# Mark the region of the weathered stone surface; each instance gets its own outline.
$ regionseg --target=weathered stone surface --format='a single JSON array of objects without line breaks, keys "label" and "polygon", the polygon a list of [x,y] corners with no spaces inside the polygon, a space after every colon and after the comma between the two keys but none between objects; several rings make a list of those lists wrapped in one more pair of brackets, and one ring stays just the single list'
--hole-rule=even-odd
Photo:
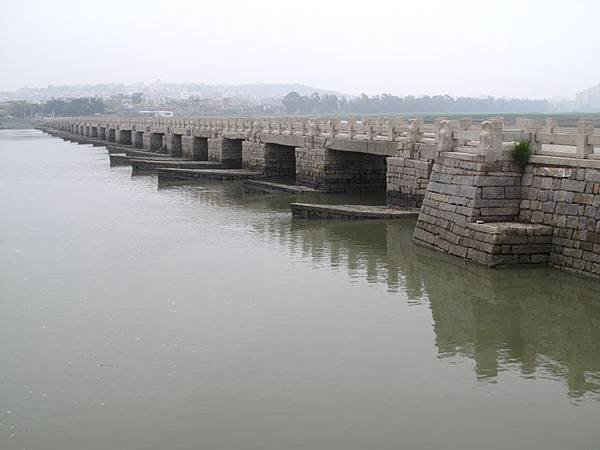
[{"label": "weathered stone surface", "polygon": [[382,206],[354,205],[329,205],[321,204],[291,203],[290,208],[293,216],[298,218],[356,220],[377,219],[407,219],[417,217],[419,213],[417,209],[413,208],[394,208]]}]

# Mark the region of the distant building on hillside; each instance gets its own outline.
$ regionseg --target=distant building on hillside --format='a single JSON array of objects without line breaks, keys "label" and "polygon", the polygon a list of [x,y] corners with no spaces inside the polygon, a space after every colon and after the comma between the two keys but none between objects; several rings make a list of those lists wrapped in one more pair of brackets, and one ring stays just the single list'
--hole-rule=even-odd
[{"label": "distant building on hillside", "polygon": [[598,84],[577,94],[576,95],[576,103],[579,110],[590,111],[600,111],[600,84]]},{"label": "distant building on hillside", "polygon": [[139,115],[143,116],[162,117],[173,117],[174,115],[173,111],[139,111]]}]

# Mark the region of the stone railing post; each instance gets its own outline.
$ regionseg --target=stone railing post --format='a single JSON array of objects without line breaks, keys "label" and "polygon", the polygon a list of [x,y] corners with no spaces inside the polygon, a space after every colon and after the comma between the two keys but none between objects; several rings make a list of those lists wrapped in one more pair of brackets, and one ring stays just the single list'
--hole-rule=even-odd
[{"label": "stone railing post", "polygon": [[305,119],[301,119],[300,128],[300,132],[301,136],[306,136],[307,134],[307,128],[306,121]]},{"label": "stone railing post", "polygon": [[593,153],[593,145],[589,143],[589,136],[593,134],[594,124],[592,120],[586,119],[579,119],[577,126],[577,136],[576,141],[577,145],[576,152],[576,157],[581,159],[585,159],[589,155]]},{"label": "stone railing post", "polygon": [[524,123],[524,128],[525,134],[529,136],[530,150],[531,154],[537,154],[541,152],[542,146],[538,139],[538,133],[542,132],[544,128],[544,125],[538,121],[531,119],[527,119]]},{"label": "stone railing post", "polygon": [[400,125],[400,121],[398,120],[391,120],[389,123],[389,140],[393,142],[398,140]]},{"label": "stone railing post", "polygon": [[337,132],[336,128],[337,124],[337,121],[335,120],[331,120],[330,123],[330,134],[332,138],[336,136]]},{"label": "stone railing post", "polygon": [[420,141],[422,135],[420,127],[424,122],[422,118],[415,118],[409,120],[409,125],[407,133],[407,143],[416,143]]},{"label": "stone railing post", "polygon": [[437,145],[437,149],[438,155],[443,152],[450,152],[454,150],[455,143],[456,143],[453,135],[453,131],[448,120],[440,120],[437,124],[437,131],[436,135]]},{"label": "stone railing post", "polygon": [[355,121],[353,119],[349,119],[347,122],[348,132],[348,139],[353,139],[355,135],[354,125]]},{"label": "stone railing post", "polygon": [[558,119],[552,118],[548,118],[545,120],[545,124],[542,130],[546,133],[554,133],[555,131],[555,127],[557,127],[559,123]]},{"label": "stone railing post", "polygon": [[311,122],[309,132],[310,137],[311,136],[318,136],[319,134],[319,126],[318,121],[319,120],[315,119]]},{"label": "stone railing post", "polygon": [[487,160],[494,161],[500,160],[502,156],[503,146],[503,121],[500,119],[490,119],[492,120],[482,122],[481,126],[481,130],[479,138],[478,154],[482,156]]},{"label": "stone railing post", "polygon": [[374,136],[374,129],[373,125],[371,121],[367,119],[363,119],[363,122],[365,126],[365,132],[367,140],[372,140]]}]

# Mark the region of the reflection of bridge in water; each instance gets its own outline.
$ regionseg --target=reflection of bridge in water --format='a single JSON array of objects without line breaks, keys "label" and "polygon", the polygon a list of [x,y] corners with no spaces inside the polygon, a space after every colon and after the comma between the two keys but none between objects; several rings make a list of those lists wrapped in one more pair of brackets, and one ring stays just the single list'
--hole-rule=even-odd
[{"label": "reflection of bridge in water", "polygon": [[600,288],[598,284],[548,268],[490,271],[479,266],[446,261],[440,254],[415,246],[412,240],[413,221],[330,222],[290,221],[287,207],[291,197],[244,195],[238,186],[221,186],[216,189],[181,188],[182,192],[215,207],[243,208],[246,215],[257,214],[251,228],[256,239],[264,239],[291,254],[319,266],[329,266],[337,270],[346,270],[351,279],[363,278],[370,283],[386,284],[390,292],[406,293],[408,301],[430,305],[438,354],[440,358],[467,357],[474,360],[477,377],[484,380],[494,380],[501,371],[519,371],[523,377],[546,376],[566,382],[570,396],[579,397],[587,393],[600,394]]}]

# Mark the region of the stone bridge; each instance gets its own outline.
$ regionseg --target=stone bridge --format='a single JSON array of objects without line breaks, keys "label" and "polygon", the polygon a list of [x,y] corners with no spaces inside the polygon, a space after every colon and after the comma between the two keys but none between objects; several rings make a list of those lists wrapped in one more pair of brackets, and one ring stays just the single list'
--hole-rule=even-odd
[{"label": "stone bridge", "polygon": [[[508,126],[500,117],[476,124],[469,118],[458,120],[437,119],[433,124],[417,118],[406,121],[401,119],[207,118],[187,119],[172,118],[148,119],[105,117],[47,119],[44,128],[82,136],[91,141],[112,142],[119,145],[197,161],[216,161],[222,169],[241,168],[261,172],[265,177],[284,179],[325,192],[365,192],[386,190],[389,205],[421,207],[414,236],[417,243],[487,266],[549,263],[579,274],[600,278],[600,131],[592,120],[580,119],[576,127],[561,127],[554,118],[542,122],[521,118]],[[523,170],[512,161],[509,150],[513,143],[524,139],[529,141],[532,152],[528,165]]]}]

